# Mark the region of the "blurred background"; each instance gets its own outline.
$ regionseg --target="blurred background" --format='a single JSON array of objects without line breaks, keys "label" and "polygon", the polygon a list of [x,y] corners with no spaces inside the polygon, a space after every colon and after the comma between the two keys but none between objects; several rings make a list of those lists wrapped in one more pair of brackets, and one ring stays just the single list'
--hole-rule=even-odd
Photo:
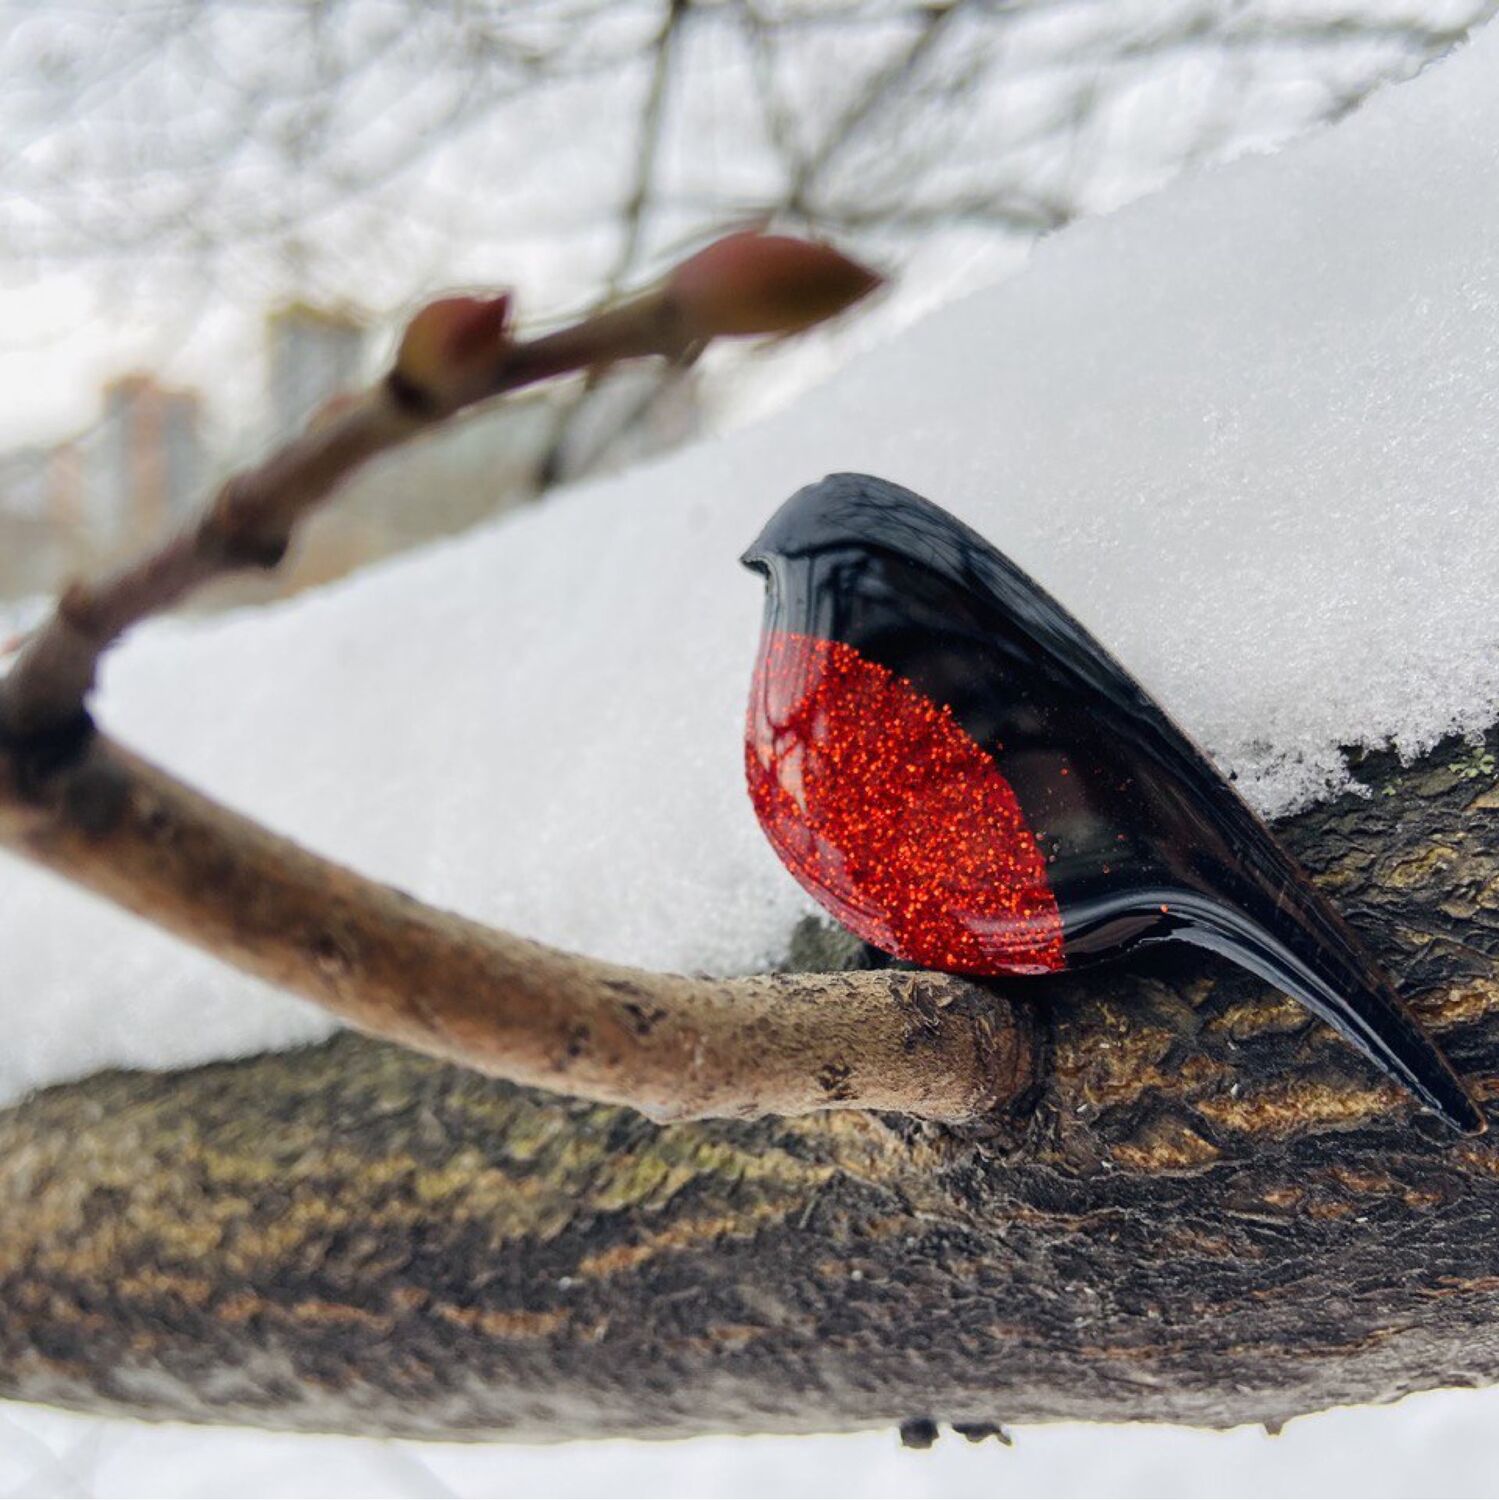
[{"label": "blurred background", "polygon": [[0,0],[0,514],[0,601],[27,598],[134,548],[194,505],[214,479],[296,427],[324,398],[373,372],[410,307],[449,286],[512,286],[533,329],[610,299],[722,228],[754,221],[830,237],[896,278],[883,304],[822,335],[769,350],[721,349],[690,376],[629,368],[591,388],[579,382],[510,402],[380,466],[308,531],[286,576],[218,591],[206,607],[304,587],[537,496],[554,483],[632,460],[782,403],[864,343],[883,338],[930,307],[1017,269],[1036,240],[1078,216],[1105,211],[1202,165],[1275,145],[1344,114],[1381,83],[1409,76],[1492,13],[1491,0],[443,0]]},{"label": "blurred background", "polygon": [[[472,417],[375,467],[307,531],[287,575],[218,591],[206,609],[306,587],[544,495],[553,486],[754,418],[938,304],[1018,270],[1039,237],[1242,152],[1268,150],[1333,120],[1459,43],[1499,0],[296,0],[0,0],[0,621],[191,512],[216,478],[292,430],[333,393],[378,371],[406,310],[451,286],[514,286],[523,324],[538,330],[638,285],[711,234],[747,221],[828,236],[895,278],[880,304],[810,339],[763,349],[720,348],[690,373],[625,370],[597,384],[568,383]],[[1437,1396],[1399,1409],[1298,1424],[1278,1448],[1261,1435],[1049,1433],[1021,1464],[994,1445],[901,1456],[892,1437],[687,1445],[674,1453],[482,1452],[159,1430],[0,1406],[0,1493],[663,1493],[669,1488],[752,1494],[754,1484],[847,1493],[1420,1493],[1424,1445],[1481,1456],[1495,1401]],[[1486,1493],[1487,1458],[1442,1473],[1447,1492]],[[1403,1468],[1376,1445],[1403,1421],[1414,1444]]]}]

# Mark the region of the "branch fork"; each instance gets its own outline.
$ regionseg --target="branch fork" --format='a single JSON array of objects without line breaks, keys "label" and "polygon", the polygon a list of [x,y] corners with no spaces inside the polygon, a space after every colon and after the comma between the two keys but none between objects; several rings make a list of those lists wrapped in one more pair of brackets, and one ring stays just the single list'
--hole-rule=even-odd
[{"label": "branch fork", "polygon": [[513,336],[509,296],[440,298],[414,315],[387,376],[363,394],[335,401],[283,449],[226,482],[198,520],[137,563],[92,584],[70,587],[0,681],[0,843],[250,974],[303,996],[362,1031],[520,1083],[635,1108],[657,1120],[797,1114],[833,1107],[877,1108],[953,1122],[978,1120],[1024,1096],[1033,1079],[1030,1031],[1006,1001],[967,981],[938,974],[765,975],[718,981],[621,968],[545,947],[438,910],[308,852],[196,792],[94,729],[86,708],[102,655],[131,628],[229,570],[278,566],[303,519],[368,460],[478,404],[532,383],[635,358],[689,359],[715,337],[794,334],[840,312],[875,289],[880,279],[829,247],[747,230],[708,245],[653,287],[575,324],[526,342]]}]

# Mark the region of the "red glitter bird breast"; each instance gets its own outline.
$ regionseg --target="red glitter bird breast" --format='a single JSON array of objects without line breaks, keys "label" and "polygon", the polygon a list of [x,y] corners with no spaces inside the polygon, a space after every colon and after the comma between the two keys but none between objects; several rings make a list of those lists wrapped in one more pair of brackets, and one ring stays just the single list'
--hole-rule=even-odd
[{"label": "red glitter bird breast", "polygon": [[766,835],[796,879],[850,929],[882,950],[927,967],[978,974],[1050,972],[1064,967],[1062,921],[1040,851],[1013,790],[992,759],[962,728],[949,710],[845,643],[772,630],[764,636],[752,690],[746,733],[746,770],[750,796]]}]

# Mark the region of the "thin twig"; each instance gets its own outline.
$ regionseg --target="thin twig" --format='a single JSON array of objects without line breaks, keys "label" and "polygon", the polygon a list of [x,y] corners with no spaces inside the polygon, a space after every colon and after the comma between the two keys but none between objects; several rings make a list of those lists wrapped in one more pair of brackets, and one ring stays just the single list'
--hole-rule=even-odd
[{"label": "thin twig", "polygon": [[[632,185],[625,201],[620,245],[597,306],[605,308],[619,296],[639,257],[652,192],[661,136],[667,87],[678,30],[689,11],[692,0],[667,0],[665,17],[652,46],[651,71],[640,115]],[[594,371],[571,397],[558,406],[547,441],[535,469],[535,480],[539,489],[549,488],[559,476],[570,431],[602,372]]]},{"label": "thin twig", "polygon": [[811,202],[811,194],[825,179],[831,166],[857,137],[863,126],[908,87],[964,6],[964,0],[946,0],[921,11],[921,24],[909,47],[870,80],[869,85],[838,118],[825,135],[816,151],[798,163],[784,194],[784,209],[814,222],[820,217]]},{"label": "thin twig", "polygon": [[800,1114],[833,1107],[874,1108],[947,1121],[973,1120],[1017,1103],[1032,1083],[1032,1043],[1022,1015],[1003,998],[953,976],[888,972],[767,975],[721,980],[649,973],[570,955],[438,910],[319,857],[226,809],[98,734],[68,763],[32,785],[14,760],[0,756],[0,843],[244,971],[323,1006],[358,1030],[516,1082],[634,1108],[658,1120]]},{"label": "thin twig", "polygon": [[176,605],[210,581],[235,570],[275,567],[282,559],[299,522],[369,460],[483,400],[611,359],[680,355],[690,343],[675,320],[670,299],[645,295],[539,338],[510,345],[478,384],[448,402],[391,376],[257,466],[230,479],[198,520],[140,561],[94,583],[67,589],[50,618],[33,634],[0,686],[0,731],[14,740],[27,740],[63,729],[81,715],[103,654],[133,626]]},{"label": "thin twig", "polygon": [[651,71],[639,122],[633,183],[624,205],[621,241],[613,268],[606,280],[605,301],[617,295],[634,269],[640,250],[659,151],[668,81],[678,31],[690,9],[691,0],[667,0],[666,15],[653,45]]}]

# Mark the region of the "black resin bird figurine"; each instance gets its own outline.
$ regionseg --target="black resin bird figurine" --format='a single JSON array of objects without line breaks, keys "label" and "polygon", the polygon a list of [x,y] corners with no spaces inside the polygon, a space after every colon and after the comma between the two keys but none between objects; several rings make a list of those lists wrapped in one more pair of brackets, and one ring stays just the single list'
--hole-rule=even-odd
[{"label": "black resin bird figurine", "polygon": [[766,835],[798,881],[842,923],[880,950],[931,968],[976,975],[1044,974],[1123,956],[1147,944],[1176,939],[1217,951],[1303,1003],[1459,1132],[1479,1134],[1486,1124],[1476,1101],[1335,910],[1208,759],[1070,613],[974,531],[920,496],[875,477],[841,473],[801,490],[782,506],[743,560],[768,578],[764,629],[747,723],[746,768],[751,796]]}]

